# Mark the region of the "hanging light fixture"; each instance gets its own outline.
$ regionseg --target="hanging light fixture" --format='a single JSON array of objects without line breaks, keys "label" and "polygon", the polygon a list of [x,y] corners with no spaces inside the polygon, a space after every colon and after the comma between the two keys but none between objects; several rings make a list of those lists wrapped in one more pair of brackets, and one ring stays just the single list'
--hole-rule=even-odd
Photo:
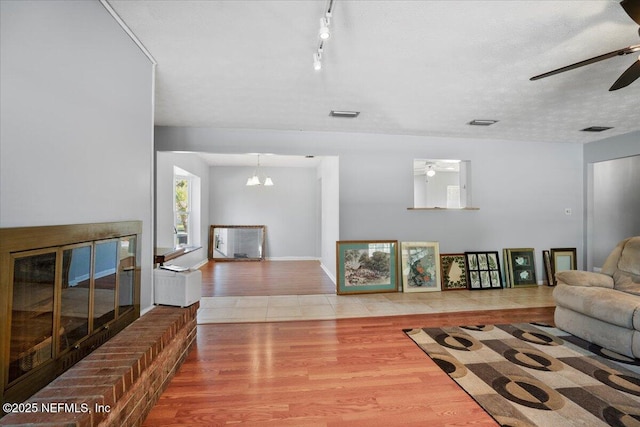
[{"label": "hanging light fixture", "polygon": [[258,159],[257,166],[252,176],[248,178],[247,183],[246,181],[246,186],[258,186],[256,185],[272,186],[275,184],[269,176],[265,176],[264,184],[262,184],[259,177],[260,163],[260,155],[258,155]]},{"label": "hanging light fixture", "polygon": [[435,169],[434,171],[432,165],[428,165],[428,169],[426,173],[427,176],[429,177],[433,177],[436,173]]},{"label": "hanging light fixture", "polygon": [[247,186],[251,186],[260,185],[260,183],[259,179],[257,175],[253,175],[252,177],[248,178],[246,185]]}]

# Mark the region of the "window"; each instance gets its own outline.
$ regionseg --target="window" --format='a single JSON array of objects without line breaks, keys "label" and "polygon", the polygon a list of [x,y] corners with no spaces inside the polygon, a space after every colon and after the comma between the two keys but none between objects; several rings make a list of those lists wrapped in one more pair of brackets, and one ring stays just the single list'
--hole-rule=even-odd
[{"label": "window", "polygon": [[191,243],[192,229],[192,175],[178,167],[174,167],[174,243],[176,247],[181,246],[187,246]]}]

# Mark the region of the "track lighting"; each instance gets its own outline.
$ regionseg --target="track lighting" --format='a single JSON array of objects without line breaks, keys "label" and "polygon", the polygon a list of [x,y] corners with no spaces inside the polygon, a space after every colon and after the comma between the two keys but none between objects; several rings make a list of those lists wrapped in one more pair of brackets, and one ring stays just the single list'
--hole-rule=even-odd
[{"label": "track lighting", "polygon": [[322,69],[322,59],[323,45],[325,41],[329,39],[331,35],[329,27],[331,22],[332,12],[334,0],[328,0],[326,9],[324,15],[320,20],[320,28],[318,32],[319,43],[317,51],[313,55],[313,61],[314,70],[319,71]]}]

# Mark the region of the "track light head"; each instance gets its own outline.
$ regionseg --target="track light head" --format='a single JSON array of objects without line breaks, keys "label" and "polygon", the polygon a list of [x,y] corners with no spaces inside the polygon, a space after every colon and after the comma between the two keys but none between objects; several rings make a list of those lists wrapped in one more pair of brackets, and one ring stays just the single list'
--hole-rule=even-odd
[{"label": "track light head", "polygon": [[321,18],[320,20],[320,24],[319,37],[321,40],[325,40],[329,39],[331,35],[329,29],[329,22],[327,18]]},{"label": "track light head", "polygon": [[321,58],[321,54],[318,52],[313,54],[313,58],[314,62],[313,61],[314,67],[314,68],[316,71],[320,71],[322,68]]}]

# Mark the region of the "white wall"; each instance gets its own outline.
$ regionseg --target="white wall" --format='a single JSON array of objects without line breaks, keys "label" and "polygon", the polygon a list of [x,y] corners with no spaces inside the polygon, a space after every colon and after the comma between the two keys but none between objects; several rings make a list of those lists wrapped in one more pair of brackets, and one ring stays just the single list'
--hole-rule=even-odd
[{"label": "white wall", "polygon": [[209,165],[195,154],[185,153],[157,152],[156,157],[156,239],[158,247],[174,247],[173,203],[174,165],[200,178],[200,187],[193,189],[199,198],[200,204],[193,206],[195,213],[194,230],[196,234],[196,240],[191,244],[202,248],[170,261],[171,264],[188,267],[197,266],[207,261],[207,252],[209,225]]},{"label": "white wall", "polygon": [[[553,247],[576,247],[582,252],[582,202],[581,145],[572,144],[522,143],[499,141],[478,141],[437,138],[424,138],[423,143],[405,142],[399,139],[388,152],[373,150],[340,155],[341,239],[396,239],[402,241],[439,241],[442,254],[476,250],[483,251],[528,247],[536,248],[538,275],[541,279],[541,250]],[[412,159],[421,157],[438,158],[464,158],[471,161],[472,204],[479,211],[409,211],[413,195]],[[570,217],[564,214],[564,208],[571,208],[573,213]]]},{"label": "white wall", "polygon": [[584,191],[587,204],[585,215],[585,245],[588,249],[585,257],[587,269],[599,268],[618,241],[633,235],[640,235],[640,226],[638,213],[640,196],[639,160],[640,152],[640,130],[629,134],[608,138],[584,145],[584,166],[585,186]]},{"label": "white wall", "polygon": [[[339,240],[376,239],[390,239],[404,241],[439,241],[441,253],[528,247],[535,247],[539,282],[542,278],[541,250],[553,247],[576,247],[579,253],[583,253],[583,148],[581,144],[564,143],[560,144],[490,140],[477,141],[469,139],[350,133],[331,133],[287,131],[230,130],[199,128],[156,127],[156,148],[163,150],[207,151],[223,153],[256,152],[297,155],[339,156]],[[413,203],[413,158],[462,158],[471,162],[472,205],[481,208],[477,211],[408,211]],[[572,216],[565,215],[565,208],[572,209]]]},{"label": "white wall", "polygon": [[273,187],[258,186],[246,187],[247,178],[253,174],[255,167],[211,166],[210,171],[210,194],[209,223],[213,225],[266,225],[265,257],[269,259],[319,259],[317,233],[320,222],[317,205],[318,201],[317,190],[317,173],[315,168],[296,167],[292,168],[274,167],[261,167],[261,174],[269,175],[275,183]]},{"label": "white wall", "polygon": [[324,156],[319,168],[319,178],[321,182],[321,220],[320,224],[321,230],[321,263],[323,268],[335,283],[336,281],[336,241],[340,240],[339,219],[340,206],[339,197],[339,158],[335,156]]},{"label": "white wall", "polygon": [[153,65],[98,1],[6,1],[2,0],[0,7],[0,227],[8,227],[138,220],[143,221],[142,255],[142,286],[141,305],[143,309],[152,304],[151,280],[153,233],[152,212],[153,100]]},{"label": "white wall", "polygon": [[594,266],[601,267],[613,248],[622,240],[628,237],[640,235],[640,156],[634,156],[594,163],[593,168],[593,240],[592,253]]}]

